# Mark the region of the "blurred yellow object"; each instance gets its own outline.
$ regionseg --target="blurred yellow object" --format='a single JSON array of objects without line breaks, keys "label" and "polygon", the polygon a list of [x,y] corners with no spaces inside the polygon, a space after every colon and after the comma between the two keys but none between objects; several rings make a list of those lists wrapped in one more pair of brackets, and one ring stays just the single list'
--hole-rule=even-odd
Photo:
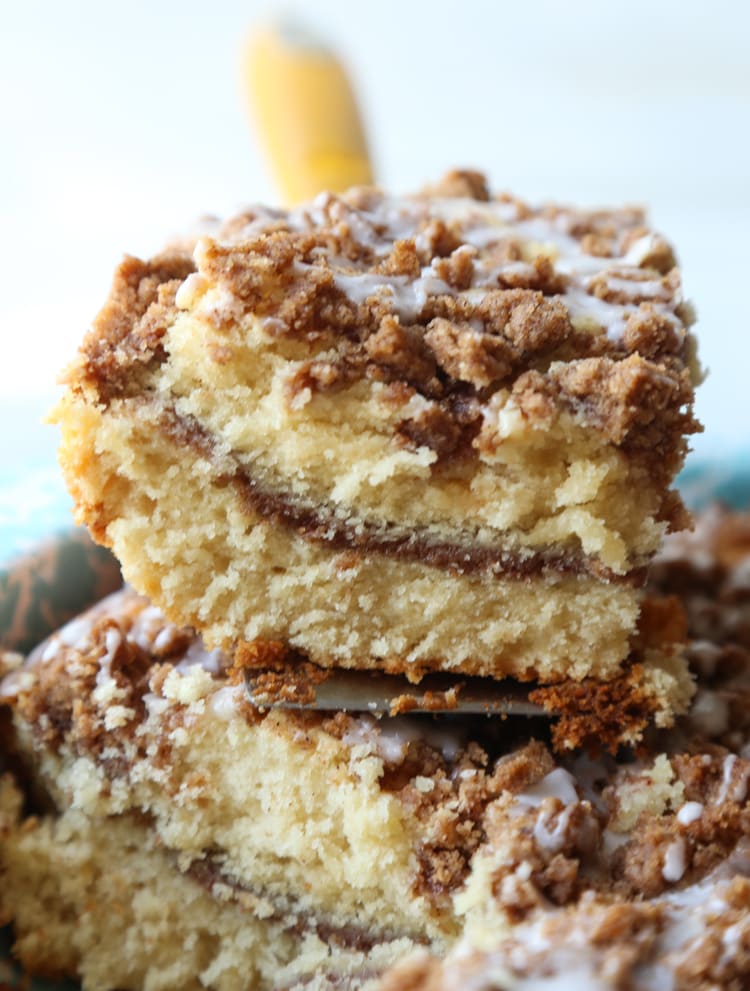
[{"label": "blurred yellow object", "polygon": [[350,186],[371,183],[373,179],[364,131],[352,89],[343,66],[329,49],[295,27],[279,27],[258,32],[251,37],[243,54],[243,84],[269,157],[274,177],[284,199],[291,205],[313,197],[322,190],[340,191]]}]

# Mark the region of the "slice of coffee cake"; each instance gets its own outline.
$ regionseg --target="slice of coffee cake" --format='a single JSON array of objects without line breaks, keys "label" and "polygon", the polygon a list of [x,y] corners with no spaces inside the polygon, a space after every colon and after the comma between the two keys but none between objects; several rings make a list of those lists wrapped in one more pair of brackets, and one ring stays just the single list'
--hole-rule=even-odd
[{"label": "slice of coffee cake", "polygon": [[509,197],[490,198],[482,176],[457,172],[431,191],[399,199],[370,188],[326,196],[295,212],[254,209],[198,241],[192,257],[181,248],[150,262],[125,261],[116,276],[112,294],[67,376],[68,390],[56,414],[63,428],[61,462],[81,520],[119,556],[127,579],[177,621],[199,628],[209,643],[227,648],[261,639],[280,641],[321,665],[384,669],[417,678],[431,668],[527,679],[612,678],[627,654],[646,566],[666,529],[682,527],[685,513],[670,485],[697,425],[690,411],[698,368],[673,253],[635,209],[589,212],[559,207],[534,208]]},{"label": "slice of coffee cake", "polygon": [[[2,682],[3,711],[12,715],[14,747],[29,770],[40,809],[35,817],[22,816],[19,795],[9,778],[0,790],[0,917],[14,922],[17,954],[31,971],[80,974],[88,991],[116,988],[323,989],[369,987],[405,954],[428,953],[387,978],[385,987],[465,988],[474,972],[477,987],[532,989],[572,971],[591,989],[682,987],[735,991],[750,974],[750,801],[750,526],[747,521],[719,519],[700,530],[701,548],[676,549],[658,565],[658,592],[684,595],[690,624],[689,654],[700,684],[693,710],[670,731],[650,731],[637,754],[624,750],[616,757],[553,753],[544,720],[415,716],[397,718],[259,711],[248,704],[227,659],[169,623],[143,599],[126,590],[63,630]],[[722,551],[730,531],[735,556]]]}]

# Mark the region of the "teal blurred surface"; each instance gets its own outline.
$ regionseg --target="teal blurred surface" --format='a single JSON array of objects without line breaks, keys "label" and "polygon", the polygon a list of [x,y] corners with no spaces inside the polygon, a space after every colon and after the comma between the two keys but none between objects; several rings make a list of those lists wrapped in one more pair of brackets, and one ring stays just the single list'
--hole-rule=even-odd
[{"label": "teal blurred surface", "polygon": [[58,438],[58,430],[42,421],[54,399],[48,397],[25,401],[0,402],[0,494],[0,564],[27,551],[47,536],[73,525],[72,502],[65,489],[55,455]]},{"label": "teal blurred surface", "polygon": [[750,508],[750,449],[743,452],[739,451],[724,458],[715,460],[690,460],[678,480],[678,484],[685,500],[691,509],[698,510],[713,502],[718,501],[736,509]]}]

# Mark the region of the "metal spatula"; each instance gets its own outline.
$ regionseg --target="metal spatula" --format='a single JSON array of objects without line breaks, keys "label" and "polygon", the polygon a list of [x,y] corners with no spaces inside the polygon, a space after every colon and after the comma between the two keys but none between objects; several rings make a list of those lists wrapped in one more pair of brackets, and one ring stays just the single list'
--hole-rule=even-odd
[{"label": "metal spatula", "polygon": [[314,685],[306,678],[296,683],[293,674],[284,680],[280,688],[277,673],[247,669],[243,673],[249,699],[255,706],[307,710],[382,713],[389,714],[415,713],[490,714],[506,716],[545,717],[550,715],[540,706],[529,701],[527,688],[511,680],[497,681],[485,678],[463,677],[439,673],[426,676],[418,685],[411,684],[403,677],[376,672],[341,670],[320,673],[321,680]]}]

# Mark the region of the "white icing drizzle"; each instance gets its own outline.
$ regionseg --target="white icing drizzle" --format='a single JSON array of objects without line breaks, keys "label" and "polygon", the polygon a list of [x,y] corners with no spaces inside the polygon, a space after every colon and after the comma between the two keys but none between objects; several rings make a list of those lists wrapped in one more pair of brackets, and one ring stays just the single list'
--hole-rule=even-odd
[{"label": "white icing drizzle", "polygon": [[690,642],[688,646],[688,655],[692,666],[702,678],[710,678],[714,676],[717,664],[723,653],[722,648],[710,641],[697,639]]},{"label": "white icing drizzle", "polygon": [[203,297],[198,307],[197,312],[214,324],[219,326],[231,320],[241,318],[243,311],[243,306],[234,294],[223,287],[208,293]]},{"label": "white icing drizzle", "polygon": [[334,278],[337,287],[357,306],[368,299],[378,298],[390,304],[390,308],[405,322],[413,322],[424,302],[419,302],[417,297],[416,282],[412,283],[404,276],[392,276],[378,275],[364,272],[360,273],[336,272]]},{"label": "white icing drizzle", "polygon": [[[96,649],[99,656],[93,698],[98,705],[111,707],[126,694],[112,675],[111,664],[119,648],[126,641],[149,653],[161,656],[179,648],[184,642],[184,631],[167,620],[159,609],[151,604],[130,613],[130,602],[135,594],[129,588],[125,588],[107,597],[85,614],[71,621],[32,651],[23,666],[4,679],[1,690],[3,697],[12,698],[23,688],[35,665],[50,663],[63,650],[86,652]],[[220,677],[229,665],[227,657],[219,650],[208,651],[199,638],[189,643],[176,666],[177,671],[183,675],[198,664],[214,677]],[[132,625],[126,629],[110,626],[103,631],[103,639],[95,642],[93,634],[95,624],[105,616],[129,615],[132,615]],[[217,711],[225,716],[229,714],[228,697],[218,700]]]},{"label": "white icing drizzle", "polygon": [[195,640],[189,646],[184,656],[175,667],[180,673],[184,673],[197,664],[212,675],[218,677],[229,667],[231,662],[222,651],[216,649],[208,651],[201,640]]},{"label": "white icing drizzle", "polygon": [[120,631],[115,628],[110,628],[106,630],[104,640],[105,648],[105,652],[100,662],[100,667],[108,670],[114,657],[121,646],[123,642],[123,637]]},{"label": "white icing drizzle", "polygon": [[629,265],[640,266],[643,262],[656,248],[658,239],[653,233],[649,233],[635,240],[623,257],[624,262]]},{"label": "white icing drizzle", "polygon": [[0,680],[0,700],[8,701],[12,701],[22,692],[33,685],[33,676],[26,666],[22,666],[13,670]]},{"label": "white icing drizzle", "polygon": [[156,606],[148,605],[137,614],[131,628],[128,633],[128,639],[142,649],[148,651],[156,651],[160,653],[169,651],[183,634],[179,627],[168,621],[162,612]]},{"label": "white icing drizzle", "polygon": [[[93,624],[91,620],[88,616],[83,616],[73,620],[64,626],[58,633],[56,639],[66,646],[80,650],[89,647]],[[43,659],[47,659],[46,656],[46,650]]]},{"label": "white icing drizzle", "polygon": [[174,635],[172,630],[167,626],[158,632],[154,641],[153,646],[156,651],[161,651],[167,649],[173,640]]},{"label": "white icing drizzle", "polygon": [[59,650],[61,645],[79,651],[89,650],[93,645],[92,636],[94,618],[92,614],[87,613],[70,621],[54,634],[31,652],[27,660],[27,666],[31,666],[37,663],[46,663],[55,657]]},{"label": "white icing drizzle", "polygon": [[576,781],[572,774],[563,768],[557,767],[534,785],[515,795],[515,802],[530,807],[539,807],[546,798],[557,798],[563,805],[568,806],[578,802],[579,798],[576,788]]},{"label": "white icing drizzle", "polygon": [[737,776],[734,771],[739,759],[736,754],[728,754],[724,760],[723,767],[722,784],[716,799],[717,805],[728,800],[739,803],[744,802],[747,796],[748,782],[750,775],[750,766],[744,766]]},{"label": "white icing drizzle", "polygon": [[462,224],[467,242],[480,247],[496,242],[507,236],[512,230],[511,226],[518,216],[518,207],[514,202],[502,201],[487,203],[464,197],[438,198],[431,200],[429,211],[430,217],[442,220],[447,223],[456,222]]},{"label": "white icing drizzle", "polygon": [[701,802],[689,801],[683,804],[676,815],[676,820],[680,825],[687,826],[701,818],[704,810],[704,806]]},{"label": "white icing drizzle", "polygon": [[604,755],[594,758],[584,752],[567,761],[578,789],[586,800],[600,812],[606,811],[606,803],[602,796],[603,789],[611,782],[617,766],[613,758]]},{"label": "white icing drizzle", "polygon": [[560,969],[550,974],[536,974],[521,978],[514,976],[503,978],[507,983],[497,985],[493,975],[482,983],[461,984],[461,991],[494,991],[498,987],[507,988],[507,991],[610,991],[612,985],[603,981],[586,963],[577,962],[571,959],[572,954],[563,952],[554,953]]},{"label": "white icing drizzle", "polygon": [[722,771],[722,780],[721,787],[716,799],[718,805],[729,798],[732,781],[734,767],[737,761],[737,757],[733,754],[729,754],[724,760]]},{"label": "white icing drizzle", "polygon": [[[437,294],[457,295],[455,290],[436,275],[432,267],[424,267],[419,279],[411,280],[404,276],[395,275],[391,276],[362,272],[334,272],[334,280],[336,285],[356,306],[368,299],[379,298],[405,323],[413,323],[419,316],[426,303],[429,296]],[[296,268],[305,268],[300,263],[296,263]]]},{"label": "white icing drizzle", "polygon": [[616,851],[623,846],[629,841],[630,837],[627,833],[619,833],[609,829],[604,829],[602,835],[602,849],[606,861],[609,861]]},{"label": "white icing drizzle", "polygon": [[[738,563],[731,573],[725,587],[727,591],[747,593],[750,589],[750,555]],[[746,601],[737,605],[741,611],[743,604],[745,615],[750,611],[750,602]]]},{"label": "white icing drizzle", "polygon": [[671,297],[669,290],[658,280],[630,280],[611,274],[606,277],[607,288],[615,292],[620,293],[635,300],[643,299],[668,301]]},{"label": "white icing drizzle", "polygon": [[701,688],[697,692],[692,704],[689,715],[690,722],[697,732],[710,736],[718,736],[728,731],[730,714],[728,702],[718,693],[709,689]]},{"label": "white icing drizzle", "polygon": [[678,836],[670,843],[665,852],[664,861],[662,868],[662,875],[665,880],[670,883],[678,882],[684,875],[686,868],[686,846],[683,837]]},{"label": "white icing drizzle", "polygon": [[[586,905],[586,896],[574,911],[569,928],[556,929],[556,924],[565,918],[566,910],[545,909],[514,928],[508,936],[498,935],[498,949],[483,953],[462,942],[449,954],[440,986],[448,991],[490,991],[500,987],[508,991],[609,991],[626,986],[636,991],[675,991],[675,968],[684,960],[685,954],[717,924],[722,950],[721,963],[730,964],[742,950],[750,932],[750,914],[729,925],[722,924],[722,917],[729,908],[724,892],[734,873],[745,873],[746,864],[732,855],[727,862],[698,883],[673,891],[651,902],[661,913],[643,957],[633,968],[617,966],[623,958],[610,956],[611,943],[592,943],[587,920],[597,918],[597,903],[593,898]],[[669,864],[666,868],[671,884],[684,877],[684,852],[676,848],[668,853]]]},{"label": "white icing drizzle", "polygon": [[242,700],[244,696],[244,688],[240,686],[225,685],[219,689],[210,696],[209,705],[212,712],[219,718],[227,721],[233,718],[237,715]]},{"label": "white icing drizzle", "polygon": [[610,339],[618,342],[621,338],[629,315],[636,311],[638,307],[608,302],[590,294],[585,289],[575,286],[570,286],[567,291],[564,300],[568,309],[571,320],[576,326],[586,326],[592,323],[607,328],[607,333]]},{"label": "white icing drizzle", "polygon": [[533,834],[536,843],[540,850],[550,854],[554,854],[560,851],[564,845],[566,838],[566,832],[570,823],[571,816],[575,808],[575,804],[569,804],[556,817],[554,824],[551,829],[549,824],[555,817],[554,813],[551,815],[541,810],[534,827]]},{"label": "white icing drizzle", "polygon": [[[593,331],[600,328],[614,341],[620,341],[626,322],[643,301],[681,330],[684,326],[674,313],[681,300],[679,293],[643,265],[659,241],[655,234],[645,234],[623,251],[616,247],[636,221],[632,214],[612,212],[615,234],[612,257],[589,254],[582,249],[582,239],[570,233],[578,219],[586,215],[563,209],[556,212],[535,211],[508,200],[481,202],[470,198],[413,196],[400,198],[374,194],[359,207],[343,198],[324,192],[311,203],[289,212],[253,207],[253,218],[239,230],[232,230],[223,237],[229,243],[261,237],[278,229],[306,232],[322,227],[349,234],[372,253],[364,270],[361,263],[335,256],[323,246],[314,250],[327,258],[337,287],[356,305],[376,296],[405,323],[417,321],[428,297],[437,294],[461,295],[475,303],[502,278],[524,275],[535,257],[546,256],[567,285],[558,297],[568,308],[572,320]],[[471,289],[458,293],[427,265],[416,280],[400,275],[375,274],[369,270],[373,262],[389,256],[398,240],[411,238],[422,251],[428,249],[430,225],[438,220],[449,224],[463,244],[456,251],[473,253],[474,275]],[[189,306],[201,286],[200,276],[190,275],[178,293],[177,306]],[[609,302],[592,295],[591,279],[603,279],[610,290],[626,296],[625,303]],[[233,301],[223,296],[204,301],[208,317],[218,318],[231,311]],[[510,256],[506,261],[493,246],[510,242],[519,246],[522,261]],[[199,268],[206,241],[196,247],[196,262]],[[297,261],[299,272],[305,267]]]},{"label": "white icing drizzle", "polygon": [[[199,273],[193,272],[187,276],[178,289],[175,295],[175,305],[181,309],[186,309],[191,306],[197,296],[202,292],[205,287],[205,280]],[[196,247],[196,258],[200,248]],[[199,240],[198,245],[202,244]]]},{"label": "white icing drizzle", "polygon": [[728,927],[724,931],[722,935],[722,954],[720,964],[725,965],[735,958],[742,947],[750,926],[750,920],[747,919],[742,922],[738,922]]}]

